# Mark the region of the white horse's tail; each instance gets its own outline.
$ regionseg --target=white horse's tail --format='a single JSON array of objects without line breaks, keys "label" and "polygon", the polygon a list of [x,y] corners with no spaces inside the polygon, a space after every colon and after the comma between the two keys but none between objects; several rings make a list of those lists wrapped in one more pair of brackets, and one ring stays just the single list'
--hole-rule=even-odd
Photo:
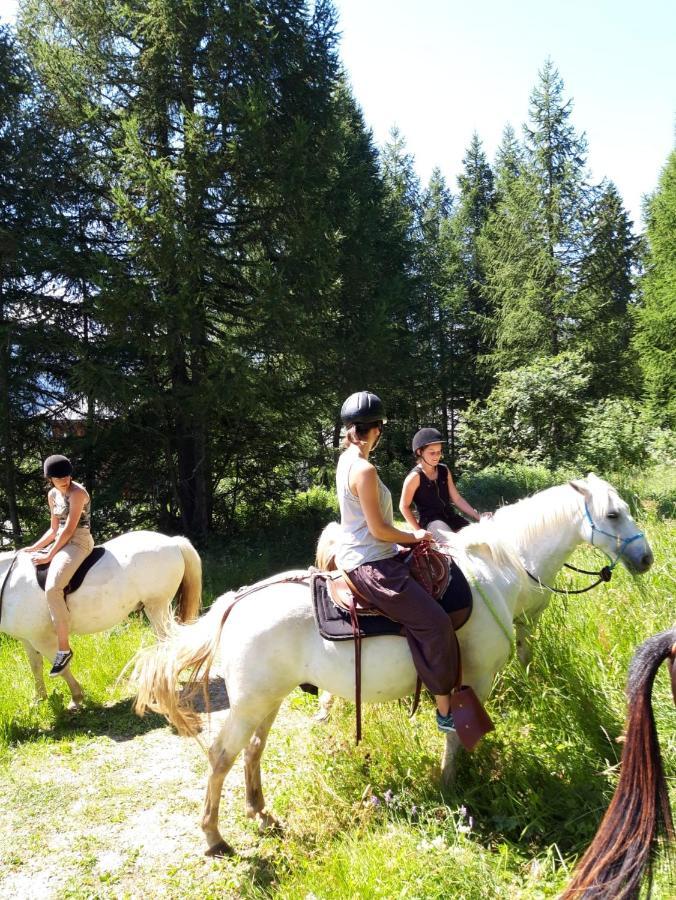
[{"label": "white horse's tail", "polygon": [[[200,731],[200,719],[191,702],[198,682],[206,689],[210,669],[218,647],[226,613],[234,595],[230,593],[218,598],[206,614],[190,624],[181,625],[174,621],[170,624],[167,636],[156,644],[139,652],[134,660],[131,680],[137,687],[137,696],[134,707],[136,713],[142,717],[147,709],[163,714],[180,734],[194,736]],[[182,691],[178,691],[180,675],[190,668],[191,673]]]},{"label": "white horse's tail", "polygon": [[173,539],[182,553],[185,568],[183,577],[177,593],[178,601],[178,619],[182,622],[192,622],[198,617],[201,607],[202,577],[202,567],[201,558],[189,540],[182,536],[178,536]]}]

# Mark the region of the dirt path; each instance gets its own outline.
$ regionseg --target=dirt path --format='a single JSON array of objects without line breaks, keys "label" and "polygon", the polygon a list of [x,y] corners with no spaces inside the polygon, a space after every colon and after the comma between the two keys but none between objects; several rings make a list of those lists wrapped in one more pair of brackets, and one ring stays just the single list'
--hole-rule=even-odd
[{"label": "dirt path", "polygon": [[[31,742],[17,747],[11,765],[0,774],[0,900],[29,900],[70,897],[239,897],[252,882],[266,888],[266,845],[253,824],[244,818],[242,762],[238,760],[225,782],[220,821],[228,840],[238,848],[236,859],[214,860],[204,857],[205,842],[199,823],[208,769],[206,757],[195,740],[180,738],[155,716],[136,734],[114,733],[129,717],[127,701],[122,715],[116,707],[109,716],[113,729],[107,733],[74,733],[72,740]],[[275,761],[275,732],[281,736],[287,753],[289,740],[302,746],[311,720],[303,703],[285,702],[267,748]],[[214,734],[224,714],[224,694],[221,681],[215,681],[210,692],[212,700],[211,730]],[[277,778],[274,771],[265,774],[265,787],[273,792]]]}]

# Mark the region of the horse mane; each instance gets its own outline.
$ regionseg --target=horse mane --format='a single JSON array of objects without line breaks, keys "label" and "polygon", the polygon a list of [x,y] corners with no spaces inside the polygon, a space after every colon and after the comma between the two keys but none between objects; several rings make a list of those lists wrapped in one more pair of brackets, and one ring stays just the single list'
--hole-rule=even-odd
[{"label": "horse mane", "polygon": [[548,488],[514,503],[499,508],[491,519],[470,525],[454,535],[453,546],[468,553],[489,559],[502,568],[509,568],[520,578],[526,576],[519,552],[521,545],[537,539],[544,531],[554,530],[566,523],[579,511],[579,495],[566,484]]},{"label": "horse mane", "polygon": [[501,507],[496,511],[493,521],[500,530],[510,533],[510,543],[534,541],[545,531],[554,530],[571,520],[580,511],[580,496],[568,483],[548,488],[514,503]]}]

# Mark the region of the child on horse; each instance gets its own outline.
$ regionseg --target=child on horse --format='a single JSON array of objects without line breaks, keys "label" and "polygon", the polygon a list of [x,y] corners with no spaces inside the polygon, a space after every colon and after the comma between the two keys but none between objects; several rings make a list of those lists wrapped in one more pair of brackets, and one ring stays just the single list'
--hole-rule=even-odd
[{"label": "child on horse", "polygon": [[[443,532],[449,530],[456,532],[470,524],[468,520],[455,511],[454,506],[477,522],[483,516],[461,496],[455,485],[449,468],[441,462],[443,437],[436,428],[422,428],[415,435],[412,442],[412,448],[418,464],[407,475],[402,487],[399,508],[404,518],[412,528],[429,528],[436,540],[444,541]],[[414,503],[418,515],[417,519],[411,507]],[[484,517],[492,515],[483,513]]]},{"label": "child on horse", "polygon": [[69,641],[69,614],[64,595],[64,589],[79,566],[93,550],[94,544],[90,529],[90,498],[86,489],[72,479],[73,467],[68,457],[56,454],[45,459],[43,469],[44,475],[52,485],[47,496],[51,519],[50,527],[39,540],[24,549],[31,554],[31,559],[35,566],[49,564],[45,589],[48,606],[57,636],[58,648],[50,674],[53,677],[60,675],[71,661],[73,654]]}]

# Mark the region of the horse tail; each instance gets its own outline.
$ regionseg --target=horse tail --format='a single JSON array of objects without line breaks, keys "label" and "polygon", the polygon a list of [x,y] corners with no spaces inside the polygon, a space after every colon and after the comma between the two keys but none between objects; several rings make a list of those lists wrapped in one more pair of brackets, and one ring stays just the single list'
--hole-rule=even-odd
[{"label": "horse tail", "polygon": [[341,526],[336,522],[331,522],[323,529],[318,542],[316,552],[316,567],[322,571],[332,571],[336,569],[335,556],[335,552],[341,532]]},{"label": "horse tail", "polygon": [[646,868],[650,871],[660,837],[664,839],[668,849],[674,839],[674,828],[651,701],[651,693],[655,676],[662,662],[671,655],[676,642],[676,628],[652,636],[638,648],[630,665],[627,690],[628,710],[625,740],[618,783],[613,797],[594,839],[576,868],[573,879],[560,899],[613,897],[622,900],[638,897],[641,881]]},{"label": "horse tail", "polygon": [[[139,716],[143,716],[146,709],[163,714],[181,735],[196,736],[200,729],[200,719],[192,704],[198,682],[206,694],[209,672],[218,647],[223,626],[234,595],[230,593],[223,595],[216,600],[207,613],[190,624],[180,625],[175,620],[170,624],[167,636],[156,644],[139,652],[134,660],[131,679],[138,689],[134,709]],[[177,690],[180,676],[187,669],[191,670],[188,680],[181,692]]]},{"label": "horse tail", "polygon": [[198,617],[201,607],[202,577],[202,567],[201,558],[189,540],[182,536],[178,536],[173,539],[178,545],[184,560],[184,574],[178,589],[178,618],[180,622],[191,622]]}]

